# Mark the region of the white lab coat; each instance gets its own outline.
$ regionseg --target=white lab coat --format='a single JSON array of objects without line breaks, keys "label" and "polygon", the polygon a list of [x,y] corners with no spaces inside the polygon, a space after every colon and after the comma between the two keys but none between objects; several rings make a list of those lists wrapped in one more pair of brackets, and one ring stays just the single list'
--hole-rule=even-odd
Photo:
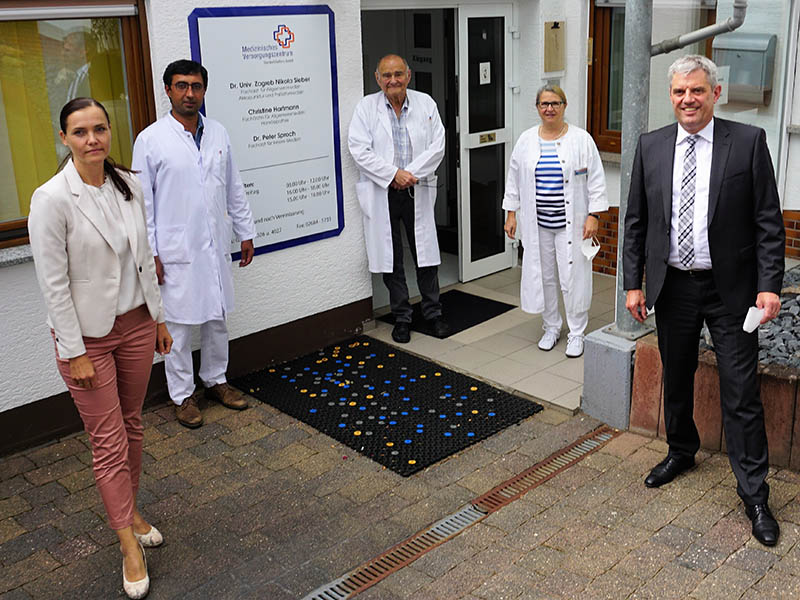
[{"label": "white lab coat", "polygon": [[221,124],[209,118],[203,118],[204,129],[199,152],[192,136],[170,113],[140,132],[134,144],[132,168],[137,171],[142,184],[147,215],[148,236],[154,255],[158,256],[164,267],[164,280],[161,291],[167,321],[185,324],[196,324],[222,319],[233,309],[233,282],[230,257],[231,227],[240,240],[254,239],[255,231],[251,211],[245,196],[240,176],[233,162],[228,134]]},{"label": "white lab coat", "polygon": [[[556,141],[556,149],[564,176],[567,239],[570,254],[568,262],[567,289],[571,292],[564,298],[569,305],[565,307],[568,312],[575,313],[587,311],[590,307],[592,292],[592,274],[591,263],[580,251],[584,223],[589,213],[603,212],[608,209],[604,172],[598,150],[591,136],[583,129],[570,125],[565,135]],[[516,211],[518,236],[524,248],[521,284],[521,307],[523,311],[536,314],[542,313],[544,308],[535,193],[535,168],[540,156],[538,125],[523,132],[512,151],[502,208],[508,211]]]},{"label": "white lab coat", "polygon": [[[362,213],[370,271],[374,273],[388,273],[393,271],[392,239],[388,205],[388,188],[398,170],[393,164],[394,151],[391,124],[383,91],[364,97],[356,107],[350,126],[348,141],[350,153],[359,167],[361,175],[356,190]],[[426,94],[407,89],[408,101],[407,128],[411,142],[413,160],[404,168],[420,180],[414,188],[415,226],[415,237],[418,266],[423,267],[441,264],[434,216],[434,206],[437,194],[437,179],[435,172],[444,156],[445,148],[444,130],[435,101]]]}]

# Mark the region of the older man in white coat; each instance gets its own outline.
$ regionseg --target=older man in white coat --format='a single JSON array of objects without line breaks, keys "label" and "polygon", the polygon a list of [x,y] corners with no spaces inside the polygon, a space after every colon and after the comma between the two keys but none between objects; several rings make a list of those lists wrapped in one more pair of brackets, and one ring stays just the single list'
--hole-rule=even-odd
[{"label": "older man in white coat", "polygon": [[412,313],[403,265],[402,229],[405,229],[415,263],[423,316],[436,336],[446,337],[449,328],[443,319],[439,295],[438,268],[440,257],[434,215],[434,206],[437,190],[435,172],[444,155],[445,147],[444,129],[434,100],[426,94],[407,89],[412,73],[402,57],[389,54],[379,61],[375,76],[381,91],[364,97],[357,106],[350,125],[348,142],[350,151],[362,174],[356,189],[362,211],[370,272],[383,274],[383,279],[389,291],[391,307],[395,320],[392,336],[397,343],[409,342]]},{"label": "older man in white coat", "polygon": [[201,325],[201,364],[199,374],[207,396],[233,409],[244,409],[248,405],[242,394],[227,384],[228,340],[226,317],[233,308],[233,282],[230,262],[231,227],[241,243],[241,267],[248,265],[253,259],[254,223],[239,174],[233,162],[228,134],[220,123],[199,114],[208,81],[207,70],[195,61],[181,60],[169,64],[164,74],[165,89],[173,108],[169,113],[141,132],[134,145],[132,163],[142,182],[146,207],[149,240],[153,251],[168,327],[174,338],[173,353],[164,361],[170,397],[176,406],[176,415],[181,425],[198,428],[204,422],[197,403],[203,389],[195,390],[191,348],[192,325]]}]

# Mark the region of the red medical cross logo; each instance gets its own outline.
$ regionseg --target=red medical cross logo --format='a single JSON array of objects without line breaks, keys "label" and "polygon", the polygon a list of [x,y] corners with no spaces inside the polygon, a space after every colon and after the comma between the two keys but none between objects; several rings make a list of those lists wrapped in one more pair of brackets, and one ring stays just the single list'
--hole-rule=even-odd
[{"label": "red medical cross logo", "polygon": [[273,32],[273,37],[276,42],[283,48],[289,48],[295,40],[295,36],[293,32],[285,25],[281,24],[276,31]]}]

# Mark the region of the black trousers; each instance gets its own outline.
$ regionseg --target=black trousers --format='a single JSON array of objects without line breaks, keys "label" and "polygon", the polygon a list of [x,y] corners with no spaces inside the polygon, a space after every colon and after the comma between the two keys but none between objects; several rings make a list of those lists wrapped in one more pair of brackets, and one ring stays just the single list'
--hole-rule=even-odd
[{"label": "black trousers", "polygon": [[738,483],[737,492],[746,504],[767,503],[769,488],[765,481],[768,470],[768,452],[763,410],[757,376],[758,332],[747,333],[741,328],[746,314],[731,314],[722,302],[710,271],[688,272],[669,267],[662,290],[656,304],[656,317],[659,347],[664,370],[664,411],[669,454],[678,457],[694,456],[700,445],[699,435],[693,419],[694,397],[694,376],[698,363],[698,343],[702,324],[705,319],[712,336],[718,365],[722,419],[729,459]]},{"label": "black trousers", "polygon": [[414,229],[414,200],[408,190],[396,190],[390,187],[388,191],[388,199],[393,251],[393,272],[383,274],[383,280],[389,291],[391,309],[396,322],[412,322],[412,308],[409,302],[409,295],[403,262],[402,230],[405,229],[416,268],[417,283],[421,294],[421,309],[424,318],[429,320],[440,317],[442,312],[439,297],[438,266],[418,267]]}]

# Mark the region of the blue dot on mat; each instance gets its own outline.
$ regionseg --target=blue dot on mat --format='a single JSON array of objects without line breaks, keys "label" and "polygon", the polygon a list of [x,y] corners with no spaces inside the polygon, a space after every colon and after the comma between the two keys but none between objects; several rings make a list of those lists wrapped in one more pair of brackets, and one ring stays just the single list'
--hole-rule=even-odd
[{"label": "blue dot on mat", "polygon": [[401,399],[405,402],[411,401],[410,400],[410,398],[408,397],[404,397]]},{"label": "blue dot on mat", "polygon": [[304,367],[303,371],[304,370],[305,371],[309,371],[310,369],[310,367]]},{"label": "blue dot on mat", "polygon": [[475,433],[473,432],[468,432],[467,435],[469,437],[474,437],[475,435]]},{"label": "blue dot on mat", "polygon": [[316,413],[317,411],[317,409],[313,408],[308,411],[311,413]]},{"label": "blue dot on mat", "polygon": [[363,411],[367,409],[366,408],[365,406],[361,406],[360,405],[359,410]]},{"label": "blue dot on mat", "polygon": [[403,411],[402,410],[401,415],[406,416],[409,414],[407,411]]},{"label": "blue dot on mat", "polygon": [[407,439],[403,441],[405,442],[403,443],[407,444],[411,444],[413,440]]},{"label": "blue dot on mat", "polygon": [[345,428],[347,424],[341,423],[337,426],[340,428]]},{"label": "blue dot on mat", "polygon": [[441,419],[445,419],[446,418],[446,414],[443,414],[439,415],[440,420]]},{"label": "blue dot on mat", "polygon": [[451,437],[452,435],[452,433],[450,432],[445,432],[444,435],[446,437]]},{"label": "blue dot on mat", "polygon": [[389,380],[385,380],[384,382],[385,384],[389,384],[392,382]]},{"label": "blue dot on mat", "polygon": [[416,427],[421,428],[425,427],[424,426],[424,424],[417,424]]},{"label": "blue dot on mat", "polygon": [[417,429],[416,431],[417,433],[421,434],[423,433],[423,429]]},{"label": "blue dot on mat", "polygon": [[450,385],[444,385],[444,387],[443,385],[444,389],[451,389],[452,386]]},{"label": "blue dot on mat", "polygon": [[445,399],[446,398],[450,398],[452,395],[449,393],[445,393],[447,394],[444,394]]},{"label": "blue dot on mat", "polygon": [[456,412],[456,414],[455,412],[456,416],[461,416],[464,414],[461,412]]},{"label": "blue dot on mat", "polygon": [[365,378],[368,376],[363,374],[359,376],[361,377],[359,378]]},{"label": "blue dot on mat", "polygon": [[327,393],[328,391],[328,390],[323,388],[321,391],[323,393]]},{"label": "blue dot on mat", "polygon": [[293,379],[289,379],[289,382],[293,382],[292,383],[296,382],[296,379],[292,378]]},{"label": "blue dot on mat", "polygon": [[389,424],[391,425],[395,425],[398,423],[395,421],[389,421]]},{"label": "blue dot on mat", "polygon": [[497,414],[493,412],[489,412],[488,415],[488,416],[492,417],[496,415]]},{"label": "blue dot on mat", "polygon": [[402,391],[406,389],[405,388],[404,386],[398,386],[398,390]]},{"label": "blue dot on mat", "polygon": [[281,376],[282,379],[287,379],[288,377],[288,376],[284,374],[284,375]]},{"label": "blue dot on mat", "polygon": [[464,400],[467,399],[467,396],[462,395],[461,397],[460,395],[460,399]]}]

